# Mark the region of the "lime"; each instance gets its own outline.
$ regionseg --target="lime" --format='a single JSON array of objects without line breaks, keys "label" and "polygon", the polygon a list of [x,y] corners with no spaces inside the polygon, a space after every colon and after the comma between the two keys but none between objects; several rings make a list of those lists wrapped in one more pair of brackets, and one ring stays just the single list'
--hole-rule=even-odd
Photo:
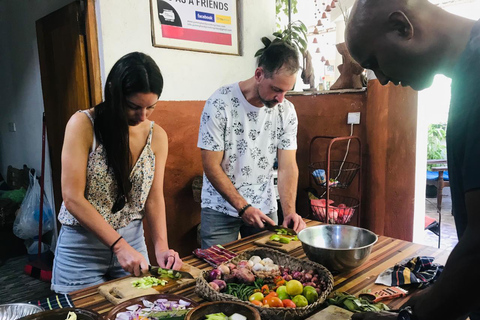
[{"label": "lime", "polygon": [[315,288],[311,286],[305,286],[302,294],[307,300],[309,305],[310,304],[311,304],[318,300],[318,294]]},{"label": "lime", "polygon": [[282,300],[286,299],[290,299],[290,295],[286,292],[286,286],[279,286],[276,291],[276,294],[277,292],[279,298]]},{"label": "lime", "polygon": [[290,295],[289,295],[285,292],[281,292],[283,293],[278,294],[278,298],[280,298],[282,300],[286,299],[290,299],[291,298]]},{"label": "lime", "polygon": [[260,292],[255,292],[257,293],[253,293],[249,298],[249,301],[257,300],[258,301],[262,301],[264,299],[264,295]]},{"label": "lime", "polygon": [[303,286],[301,282],[297,280],[290,280],[286,285],[286,291],[290,296],[294,296],[302,294],[303,290]]},{"label": "lime", "polygon": [[296,295],[292,300],[296,307],[304,307],[308,305],[308,302],[306,298],[302,295]]},{"label": "lime", "polygon": [[286,291],[287,289],[285,285],[281,285],[283,286],[279,286],[276,291],[276,292],[279,296],[281,293],[285,293],[286,295]]}]

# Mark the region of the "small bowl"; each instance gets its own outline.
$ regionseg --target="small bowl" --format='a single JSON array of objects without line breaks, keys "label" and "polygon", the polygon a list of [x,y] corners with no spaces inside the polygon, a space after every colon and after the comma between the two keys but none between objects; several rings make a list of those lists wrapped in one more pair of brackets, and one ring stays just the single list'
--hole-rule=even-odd
[{"label": "small bowl", "polygon": [[77,316],[77,320],[100,320],[104,318],[96,312],[87,309],[79,308],[61,308],[57,309],[49,310],[27,316],[20,319],[21,320],[65,320],[69,312],[74,312]]},{"label": "small bowl", "polygon": [[0,320],[11,320],[18,319],[22,317],[40,312],[44,311],[44,308],[36,305],[25,303],[11,303],[7,304],[0,304]]},{"label": "small bowl", "polygon": [[218,301],[214,302],[210,302],[202,304],[192,310],[186,315],[185,320],[204,320],[206,315],[214,313],[223,313],[229,316],[235,313],[241,314],[247,318],[247,320],[261,320],[260,313],[254,308],[244,303],[232,301]]},{"label": "small bowl", "polygon": [[302,244],[303,249],[309,259],[323,265],[332,272],[342,272],[351,270],[363,264],[371,253],[372,247],[377,241],[377,235],[366,229],[352,226],[342,225],[321,225],[307,228],[299,232],[298,237]]}]

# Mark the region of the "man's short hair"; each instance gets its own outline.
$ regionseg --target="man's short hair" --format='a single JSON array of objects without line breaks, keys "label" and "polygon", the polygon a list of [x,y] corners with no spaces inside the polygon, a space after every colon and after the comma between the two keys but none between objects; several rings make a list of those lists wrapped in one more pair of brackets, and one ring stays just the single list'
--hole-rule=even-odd
[{"label": "man's short hair", "polygon": [[258,67],[262,67],[264,70],[266,78],[271,78],[273,74],[283,67],[286,71],[292,74],[296,73],[300,67],[299,61],[299,57],[296,49],[291,46],[285,42],[280,40],[272,42],[263,52],[258,61]]}]

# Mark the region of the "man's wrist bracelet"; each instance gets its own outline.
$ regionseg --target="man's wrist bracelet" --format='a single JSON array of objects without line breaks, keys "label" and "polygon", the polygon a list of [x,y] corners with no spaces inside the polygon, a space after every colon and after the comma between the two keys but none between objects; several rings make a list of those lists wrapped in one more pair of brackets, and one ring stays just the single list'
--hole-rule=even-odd
[{"label": "man's wrist bracelet", "polygon": [[114,247],[123,237],[124,236],[120,236],[110,247],[110,251],[113,252]]},{"label": "man's wrist bracelet", "polygon": [[240,218],[248,208],[252,206],[251,204],[248,204],[246,205],[239,210],[238,215]]}]

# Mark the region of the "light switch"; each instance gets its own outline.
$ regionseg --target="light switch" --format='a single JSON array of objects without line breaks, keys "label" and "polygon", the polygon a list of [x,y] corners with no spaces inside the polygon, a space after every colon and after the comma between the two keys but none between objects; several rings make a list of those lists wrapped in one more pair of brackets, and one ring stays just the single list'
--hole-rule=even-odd
[{"label": "light switch", "polygon": [[360,112],[350,112],[349,114],[348,112],[347,124],[360,124]]},{"label": "light switch", "polygon": [[8,125],[9,131],[12,132],[16,132],[16,126],[15,122],[9,122]]}]

